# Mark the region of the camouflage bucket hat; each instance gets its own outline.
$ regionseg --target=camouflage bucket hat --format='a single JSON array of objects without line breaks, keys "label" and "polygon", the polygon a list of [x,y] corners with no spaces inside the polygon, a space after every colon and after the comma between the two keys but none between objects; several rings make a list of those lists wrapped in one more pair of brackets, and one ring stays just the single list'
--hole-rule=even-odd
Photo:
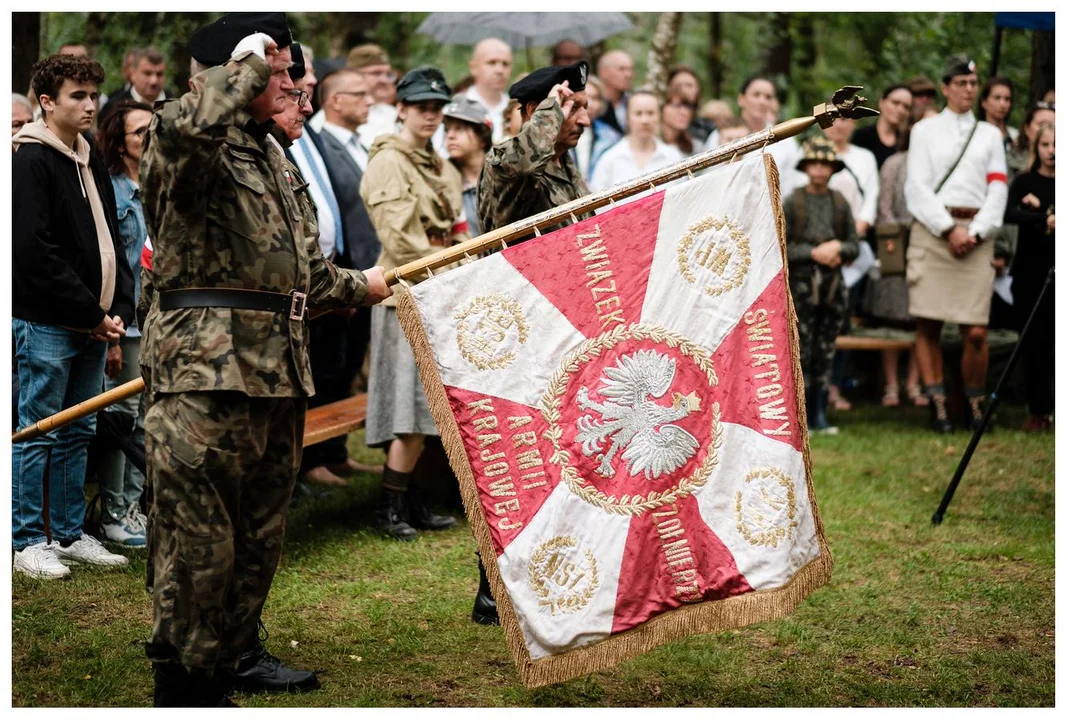
[{"label": "camouflage bucket hat", "polygon": [[803,171],[808,162],[823,162],[831,165],[834,173],[844,169],[845,165],[843,161],[839,159],[832,143],[824,137],[814,137],[803,143],[803,156],[796,165],[796,169]]}]

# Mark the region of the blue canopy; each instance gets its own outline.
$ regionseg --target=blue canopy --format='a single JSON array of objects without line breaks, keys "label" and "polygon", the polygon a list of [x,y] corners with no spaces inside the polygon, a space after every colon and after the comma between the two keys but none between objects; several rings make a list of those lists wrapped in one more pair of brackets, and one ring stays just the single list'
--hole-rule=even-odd
[{"label": "blue canopy", "polygon": [[1055,30],[1055,13],[1051,12],[995,12],[995,25],[999,27],[1051,31]]}]

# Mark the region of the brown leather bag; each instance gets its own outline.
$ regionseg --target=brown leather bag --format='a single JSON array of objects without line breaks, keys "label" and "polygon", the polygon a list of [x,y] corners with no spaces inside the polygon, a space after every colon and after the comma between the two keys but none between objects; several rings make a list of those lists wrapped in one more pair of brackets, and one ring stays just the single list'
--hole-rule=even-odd
[{"label": "brown leather bag", "polygon": [[875,228],[876,244],[876,253],[879,264],[879,271],[881,276],[900,275],[905,273],[905,258],[911,225],[903,223],[878,223]]}]

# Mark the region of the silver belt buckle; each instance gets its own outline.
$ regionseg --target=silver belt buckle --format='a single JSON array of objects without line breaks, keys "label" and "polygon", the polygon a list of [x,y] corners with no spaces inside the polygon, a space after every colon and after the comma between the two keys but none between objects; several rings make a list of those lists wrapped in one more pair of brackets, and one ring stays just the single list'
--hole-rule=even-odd
[{"label": "silver belt buckle", "polygon": [[289,319],[295,321],[303,321],[306,310],[307,297],[306,293],[296,291],[291,292],[292,300]]}]

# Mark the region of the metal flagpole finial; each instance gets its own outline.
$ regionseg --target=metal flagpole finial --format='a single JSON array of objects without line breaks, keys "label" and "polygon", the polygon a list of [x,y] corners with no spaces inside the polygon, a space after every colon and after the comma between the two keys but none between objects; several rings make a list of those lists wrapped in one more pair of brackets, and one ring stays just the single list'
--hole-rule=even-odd
[{"label": "metal flagpole finial", "polygon": [[833,94],[828,102],[822,103],[813,107],[813,114],[821,128],[829,128],[838,117],[856,119],[878,116],[880,111],[864,106],[868,98],[855,94],[864,86],[844,86]]}]

